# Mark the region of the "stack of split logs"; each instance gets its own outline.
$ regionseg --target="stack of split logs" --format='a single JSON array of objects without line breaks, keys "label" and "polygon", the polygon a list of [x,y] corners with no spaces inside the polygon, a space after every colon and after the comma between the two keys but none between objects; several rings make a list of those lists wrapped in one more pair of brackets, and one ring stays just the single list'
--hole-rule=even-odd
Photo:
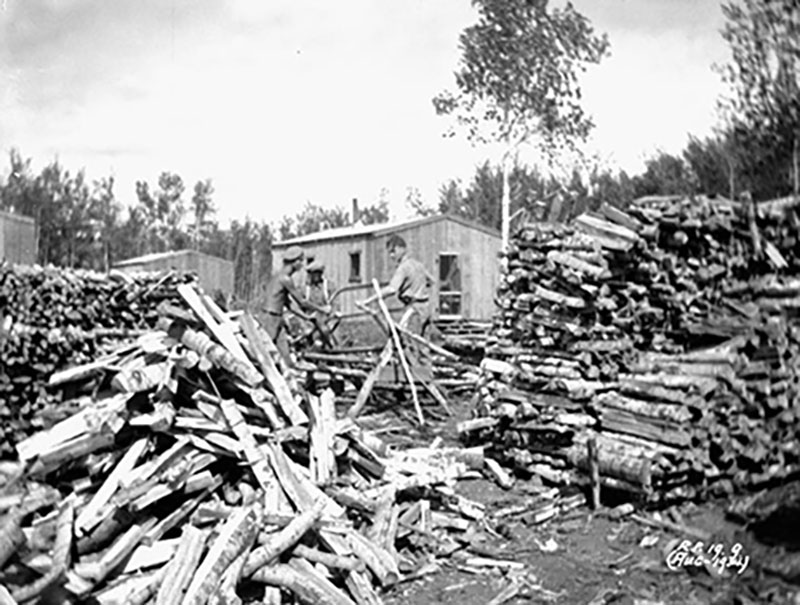
[{"label": "stack of split logs", "polygon": [[51,373],[66,366],[101,358],[105,351],[154,327],[158,317],[157,306],[176,302],[176,285],[192,280],[192,276],[168,273],[160,276],[144,275],[134,278],[120,273],[102,274],[91,272],[0,264],[0,413],[0,459],[12,456],[14,444],[42,426],[48,419],[55,420],[70,412],[61,404],[61,392],[49,391],[46,386]]},{"label": "stack of split logs", "polygon": [[[483,506],[457,495],[453,489],[455,480],[484,468],[483,450],[435,447],[398,452],[338,413],[333,390],[314,380],[301,383],[301,375],[278,370],[275,346],[250,314],[226,313],[189,284],[174,288],[182,304],[162,304],[156,327],[97,359],[51,373],[48,388],[60,391],[73,414],[15,444],[19,460],[0,463],[0,603],[26,603],[38,598],[85,603],[280,603],[288,600],[325,604],[380,604],[380,589],[434,570],[436,558],[463,550],[468,530],[484,518]],[[463,564],[477,568],[493,562],[464,556]]]},{"label": "stack of split logs", "polygon": [[[477,418],[463,423],[459,429],[467,441],[492,445],[498,456],[518,470],[539,475],[555,483],[586,485],[614,488],[655,503],[754,486],[800,471],[800,448],[793,437],[800,422],[800,334],[794,318],[800,301],[800,280],[793,278],[795,238],[772,242],[764,234],[777,231],[774,218],[756,220],[757,212],[704,198],[693,200],[671,200],[660,208],[634,207],[625,212],[609,206],[578,217],[569,225],[525,225],[517,234],[507,255],[496,334],[483,365]],[[787,208],[782,224],[798,225],[795,208]]]}]

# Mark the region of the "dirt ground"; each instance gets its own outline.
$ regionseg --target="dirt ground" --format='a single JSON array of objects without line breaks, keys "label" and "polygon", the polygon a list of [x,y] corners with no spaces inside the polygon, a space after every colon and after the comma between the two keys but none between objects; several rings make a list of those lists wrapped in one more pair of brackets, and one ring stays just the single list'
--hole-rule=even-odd
[{"label": "dirt ground", "polygon": [[[536,603],[597,605],[720,604],[754,605],[763,603],[800,605],[800,585],[793,585],[761,571],[756,550],[741,576],[731,568],[722,575],[708,569],[683,567],[671,572],[665,559],[681,540],[679,535],[645,526],[629,517],[612,521],[606,510],[595,512],[584,506],[539,525],[527,525],[518,518],[504,517],[501,522],[492,518],[494,510],[526,502],[526,481],[520,481],[508,492],[485,478],[458,481],[456,492],[486,505],[488,521],[482,528],[457,538],[457,546],[445,556],[422,555],[423,551],[399,553],[407,563],[406,578],[382,595],[388,605],[436,603],[466,605]],[[438,407],[425,407],[430,424],[420,429],[414,425],[408,404],[366,409],[361,422],[399,446],[430,444],[438,436],[444,444],[455,445],[455,423],[469,415],[467,404],[454,405],[452,418],[444,415]],[[727,554],[737,541],[743,544],[742,555],[747,555],[751,538],[744,529],[725,518],[726,501],[682,505],[679,512],[687,525],[709,531]],[[471,565],[470,556],[509,561],[512,569],[478,568]],[[508,599],[499,600],[503,590]]]}]

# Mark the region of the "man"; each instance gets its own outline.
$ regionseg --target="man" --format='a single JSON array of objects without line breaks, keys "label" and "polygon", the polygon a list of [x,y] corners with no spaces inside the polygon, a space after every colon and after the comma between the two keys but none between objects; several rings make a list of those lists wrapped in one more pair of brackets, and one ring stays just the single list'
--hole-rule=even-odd
[{"label": "man", "polygon": [[[400,326],[418,335],[425,336],[431,324],[431,317],[432,313],[430,304],[432,277],[422,264],[408,255],[406,241],[400,236],[396,234],[389,237],[386,245],[389,258],[396,268],[389,284],[380,290],[380,296],[385,297],[395,294],[404,306],[404,311],[400,322]],[[378,295],[373,295],[364,300],[363,304],[369,304],[378,299]]]},{"label": "man", "polygon": [[[308,301],[321,307],[329,309],[327,313],[314,313],[312,317],[314,326],[310,334],[317,333],[318,339],[317,343],[328,348],[332,348],[334,344],[332,329],[328,325],[328,321],[331,317],[332,308],[329,282],[324,276],[324,265],[318,261],[314,261],[306,266],[307,279],[305,286],[305,296]],[[338,317],[335,313],[332,317]]]},{"label": "man", "polygon": [[277,274],[273,276],[267,285],[265,307],[266,317],[264,326],[267,333],[276,345],[281,355],[289,367],[295,367],[291,359],[284,328],[284,311],[289,307],[292,300],[301,309],[296,313],[304,319],[311,319],[303,311],[323,313],[327,313],[330,309],[325,306],[315,304],[305,299],[297,289],[294,282],[293,277],[301,268],[303,264],[303,252],[298,246],[292,246],[285,253],[283,259],[283,267]]},{"label": "man", "polygon": [[330,305],[330,293],[328,281],[324,276],[324,265],[318,261],[314,261],[306,266],[307,278],[306,283],[305,296],[308,301],[323,307]]}]

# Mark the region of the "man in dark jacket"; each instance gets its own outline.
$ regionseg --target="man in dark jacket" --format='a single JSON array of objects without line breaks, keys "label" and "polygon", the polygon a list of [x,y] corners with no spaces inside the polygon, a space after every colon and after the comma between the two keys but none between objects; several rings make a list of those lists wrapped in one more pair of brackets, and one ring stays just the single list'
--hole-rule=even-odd
[{"label": "man in dark jacket", "polygon": [[265,316],[265,330],[276,345],[279,351],[289,367],[296,367],[292,361],[290,355],[284,327],[284,312],[290,307],[292,300],[299,309],[294,311],[303,319],[310,319],[306,312],[329,313],[330,307],[315,304],[307,300],[298,290],[292,276],[299,271],[303,264],[303,252],[298,246],[291,246],[283,256],[283,268],[271,278],[267,286],[264,306]]}]

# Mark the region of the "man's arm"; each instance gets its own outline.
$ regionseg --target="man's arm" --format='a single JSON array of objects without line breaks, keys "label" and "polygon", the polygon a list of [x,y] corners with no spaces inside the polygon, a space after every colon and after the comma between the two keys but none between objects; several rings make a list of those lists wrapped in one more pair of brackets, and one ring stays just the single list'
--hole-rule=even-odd
[{"label": "man's arm", "polygon": [[[400,264],[395,271],[389,283],[389,284],[379,289],[381,299],[397,293],[399,291],[405,277],[404,266]],[[372,296],[368,297],[362,301],[362,304],[370,304],[378,299],[379,295],[374,293]]]},{"label": "man's arm", "polygon": [[284,286],[291,300],[293,300],[298,307],[304,311],[314,311],[322,313],[327,313],[327,309],[310,302],[299,292],[292,279],[289,276],[284,283]]}]

